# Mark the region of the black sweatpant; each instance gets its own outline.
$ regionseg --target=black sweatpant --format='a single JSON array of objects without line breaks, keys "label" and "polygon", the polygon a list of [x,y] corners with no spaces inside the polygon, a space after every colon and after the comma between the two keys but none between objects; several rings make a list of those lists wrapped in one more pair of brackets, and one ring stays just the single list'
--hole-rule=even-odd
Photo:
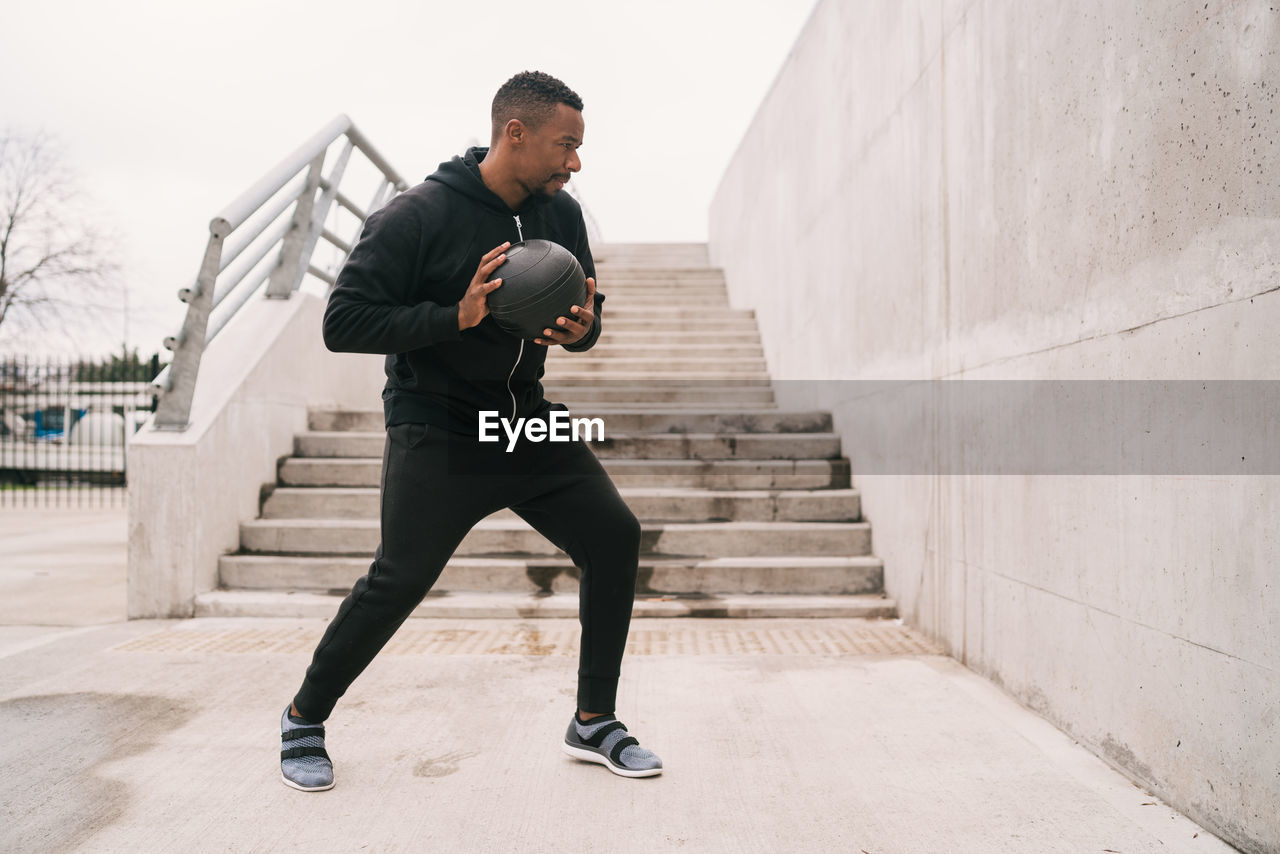
[{"label": "black sweatpant", "polygon": [[294,703],[305,720],[324,722],[338,701],[432,587],[463,538],[479,520],[507,506],[573,559],[579,569],[581,641],[576,702],[586,712],[615,712],[616,694],[634,599],[641,527],[586,442],[530,442],[522,436],[509,454],[506,435],[494,444],[424,424],[400,424],[388,428],[383,460],[381,494],[381,541],[368,572],[356,582],[320,641]]}]

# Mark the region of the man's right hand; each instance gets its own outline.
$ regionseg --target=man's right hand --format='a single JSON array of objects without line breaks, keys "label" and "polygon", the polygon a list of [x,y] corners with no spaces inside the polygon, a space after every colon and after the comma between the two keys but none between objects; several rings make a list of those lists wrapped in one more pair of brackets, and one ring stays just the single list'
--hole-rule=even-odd
[{"label": "man's right hand", "polygon": [[489,314],[486,299],[488,294],[501,285],[501,278],[487,281],[490,275],[506,260],[505,251],[511,244],[507,242],[494,248],[483,256],[476,272],[464,296],[459,302],[458,322],[460,331],[476,326]]}]

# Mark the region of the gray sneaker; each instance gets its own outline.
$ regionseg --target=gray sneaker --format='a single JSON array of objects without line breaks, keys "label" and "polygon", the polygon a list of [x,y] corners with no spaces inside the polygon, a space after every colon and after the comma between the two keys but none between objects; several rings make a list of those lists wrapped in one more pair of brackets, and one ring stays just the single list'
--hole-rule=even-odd
[{"label": "gray sneaker", "polygon": [[324,745],[324,724],[314,724],[289,716],[290,707],[285,708],[281,721],[281,770],[283,782],[290,787],[303,791],[323,791],[334,787],[333,767]]},{"label": "gray sneaker", "polygon": [[663,768],[661,760],[653,752],[640,747],[637,739],[629,735],[626,726],[617,720],[613,713],[591,718],[587,723],[580,723],[576,713],[567,730],[563,746],[564,752],[576,758],[604,765],[615,774],[628,777],[646,777],[661,774]]}]

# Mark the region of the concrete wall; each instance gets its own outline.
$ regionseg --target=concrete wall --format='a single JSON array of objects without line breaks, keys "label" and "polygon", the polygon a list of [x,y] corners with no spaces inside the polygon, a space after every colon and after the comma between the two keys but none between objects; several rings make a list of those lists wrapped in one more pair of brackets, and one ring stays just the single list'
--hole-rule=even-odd
[{"label": "concrete wall", "polygon": [[252,299],[206,350],[201,365],[188,429],[183,433],[154,431],[149,421],[128,443],[129,467],[128,613],[131,618],[192,616],[195,595],[217,587],[217,557],[239,549],[241,521],[258,517],[263,488],[275,487],[279,460],[292,454],[295,434],[306,431],[308,408],[378,409],[384,377],[382,356],[329,353],[320,337],[324,299],[300,290],[289,300]]},{"label": "concrete wall", "polygon": [[858,473],[870,441],[856,379],[1280,379],[1280,8],[1272,1],[1018,3],[989,0],[821,0],[723,177],[710,214],[711,259],[725,268],[734,307],[756,308],[768,362],[783,402],[834,411],[886,572],[886,586],[906,619],[1140,783],[1247,852],[1280,851],[1280,480],[1265,475],[1160,473],[1110,475]]}]

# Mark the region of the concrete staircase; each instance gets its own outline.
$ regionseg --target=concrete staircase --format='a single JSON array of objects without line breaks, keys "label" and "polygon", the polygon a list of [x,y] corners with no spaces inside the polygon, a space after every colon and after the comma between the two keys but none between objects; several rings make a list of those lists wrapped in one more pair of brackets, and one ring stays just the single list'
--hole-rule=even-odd
[{"label": "concrete staircase", "polygon": [[[896,617],[896,604],[883,595],[881,562],[871,554],[871,537],[828,413],[783,411],[776,408],[752,311],[730,310],[722,272],[709,266],[705,244],[604,245],[597,259],[602,290],[608,295],[606,330],[593,350],[577,355],[555,348],[548,355],[545,383],[548,398],[566,403],[574,416],[602,417],[607,439],[592,446],[644,527],[634,616],[819,617]],[[384,435],[381,412],[314,411],[308,432],[296,437],[295,454],[281,464],[278,486],[263,503],[260,518],[242,523],[240,552],[220,559],[221,588],[197,597],[199,616],[331,616],[355,579],[366,571],[378,542],[378,490]],[[508,510],[484,519],[464,541],[415,616],[464,617],[577,617],[577,569],[569,559]]]}]

